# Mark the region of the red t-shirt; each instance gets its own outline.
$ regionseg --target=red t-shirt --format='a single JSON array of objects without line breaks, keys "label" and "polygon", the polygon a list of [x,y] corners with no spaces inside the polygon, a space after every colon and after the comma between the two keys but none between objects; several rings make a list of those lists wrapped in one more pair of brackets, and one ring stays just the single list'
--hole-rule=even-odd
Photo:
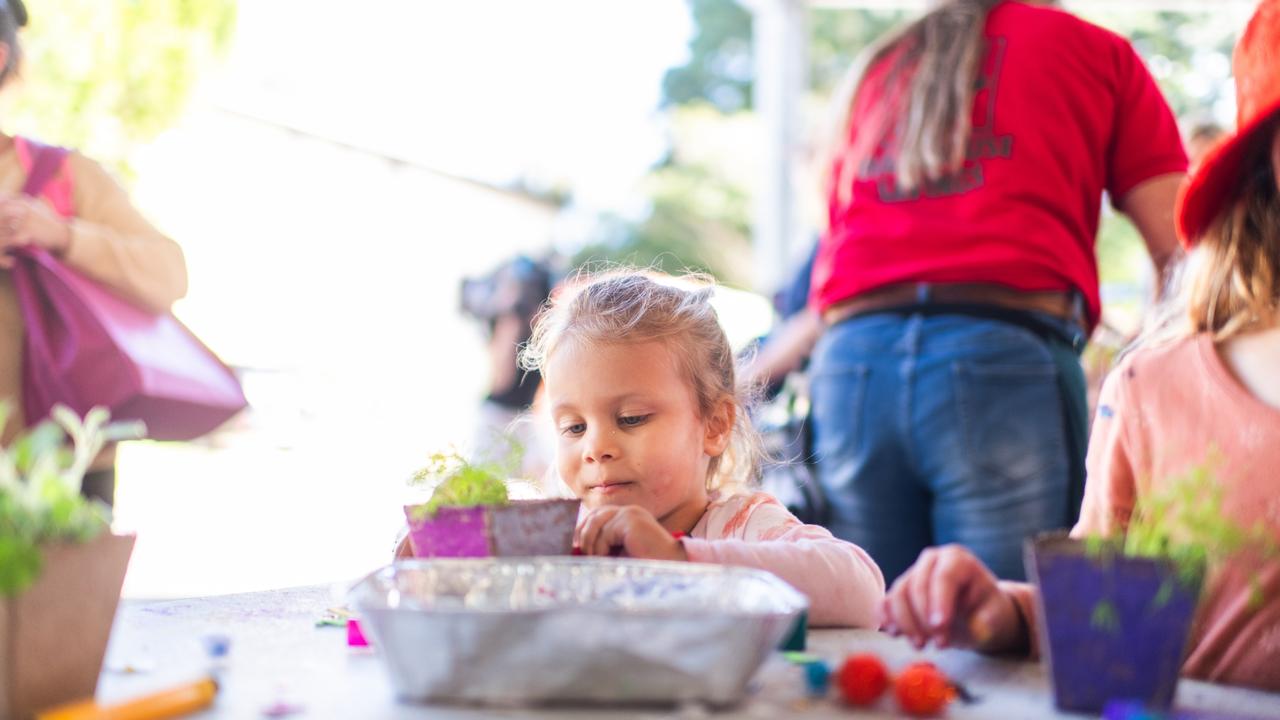
[{"label": "red t-shirt", "polygon": [[[1187,160],[1173,114],[1136,52],[1124,38],[1056,9],[1010,1],[993,8],[986,22],[987,53],[981,68],[967,159],[961,172],[911,194],[901,193],[892,175],[893,156],[882,147],[858,170],[850,200],[843,201],[833,186],[829,200],[829,230],[821,241],[812,276],[812,299],[819,309],[885,284],[909,282],[954,283],[996,283],[1027,291],[1080,289],[1087,301],[1091,325],[1101,314],[1094,244],[1103,189],[1119,199],[1141,182],[1163,174],[1186,171]],[[860,122],[886,107],[881,91],[888,61],[872,68],[855,100],[849,143],[857,142]]]}]

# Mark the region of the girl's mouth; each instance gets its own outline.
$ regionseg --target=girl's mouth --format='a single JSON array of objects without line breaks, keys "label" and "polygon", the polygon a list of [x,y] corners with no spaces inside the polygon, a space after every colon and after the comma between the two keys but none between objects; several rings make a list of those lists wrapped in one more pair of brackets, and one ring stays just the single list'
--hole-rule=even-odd
[{"label": "girl's mouth", "polygon": [[635,483],[628,481],[623,481],[619,482],[611,482],[596,486],[595,490],[607,496],[613,494],[620,492],[632,487]]}]

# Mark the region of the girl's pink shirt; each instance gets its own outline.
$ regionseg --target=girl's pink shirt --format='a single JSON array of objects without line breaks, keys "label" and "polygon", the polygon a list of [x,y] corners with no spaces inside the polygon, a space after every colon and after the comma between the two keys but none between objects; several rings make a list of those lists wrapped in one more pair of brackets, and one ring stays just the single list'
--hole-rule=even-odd
[{"label": "girl's pink shirt", "polygon": [[855,545],[836,538],[825,528],[803,524],[772,496],[764,492],[726,495],[713,493],[707,510],[683,543],[690,561],[752,567],[768,571],[783,579],[810,598],[809,623],[814,626],[829,626],[875,628],[879,625],[878,611],[885,589],[882,573],[867,553]]},{"label": "girl's pink shirt", "polygon": [[[1103,386],[1089,446],[1088,479],[1080,520],[1071,532],[1073,536],[1120,534],[1127,525],[1136,500],[1208,460],[1221,488],[1224,514],[1245,529],[1261,524],[1280,542],[1280,410],[1267,405],[1248,392],[1228,370],[1208,335],[1199,335],[1170,345],[1138,351],[1126,358],[1109,376]],[[1212,570],[1207,579],[1183,672],[1187,677],[1280,691],[1280,560],[1263,565],[1238,561]],[[1035,627],[1034,596],[1031,585],[1002,582]],[[1255,582],[1262,601],[1258,606],[1254,592]],[[1033,653],[1038,641],[1032,632]]]}]

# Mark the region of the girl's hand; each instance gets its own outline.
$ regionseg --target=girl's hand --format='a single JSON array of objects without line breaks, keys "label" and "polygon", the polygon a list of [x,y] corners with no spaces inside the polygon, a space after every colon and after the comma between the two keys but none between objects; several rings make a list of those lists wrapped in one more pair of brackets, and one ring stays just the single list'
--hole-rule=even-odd
[{"label": "girl's hand", "polygon": [[71,231],[69,222],[41,200],[20,194],[0,197],[0,267],[11,268],[15,260],[9,252],[12,248],[31,246],[43,248],[56,255],[62,255],[71,244]]},{"label": "girl's hand", "polygon": [[687,560],[683,544],[661,525],[653,515],[639,505],[623,506],[604,506],[590,512],[579,525],[575,534],[575,543],[585,555],[609,556],[614,547],[621,547],[625,556],[636,558],[668,560]]},{"label": "girl's hand", "polygon": [[883,630],[897,636],[906,636],[919,649],[931,641],[940,647],[950,646],[971,648],[986,652],[1003,652],[1026,646],[1028,630],[1012,598],[999,589],[995,576],[967,549],[957,544],[925,549],[915,563],[893,583],[883,603]]}]

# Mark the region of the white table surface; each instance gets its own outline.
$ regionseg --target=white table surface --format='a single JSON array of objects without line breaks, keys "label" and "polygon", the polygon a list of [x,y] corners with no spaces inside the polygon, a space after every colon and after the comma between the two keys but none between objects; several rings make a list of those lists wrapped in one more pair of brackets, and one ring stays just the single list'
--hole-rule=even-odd
[{"label": "white table surface", "polygon": [[[380,659],[373,652],[347,648],[345,628],[315,626],[327,608],[339,604],[330,588],[312,587],[236,595],[164,601],[124,601],[119,610],[98,692],[99,702],[115,702],[201,676],[209,666],[202,638],[214,632],[230,637],[230,652],[220,676],[220,690],[214,707],[192,718],[262,718],[266,709],[283,703],[298,709],[290,718],[462,718],[485,717],[526,718],[652,718],[897,717],[893,700],[885,696],[875,710],[856,711],[832,699],[806,699],[800,670],[775,655],[757,676],[746,702],[720,711],[693,705],[674,707],[566,707],[510,709],[408,704],[396,701]],[[835,662],[854,651],[875,651],[894,669],[919,658],[931,660],[980,699],[972,704],[952,703],[946,717],[1027,720],[1084,716],[1056,712],[1044,667],[1036,663],[995,659],[956,649],[917,651],[905,642],[870,630],[811,630],[808,651]],[[1247,717],[1280,718],[1280,695],[1185,680],[1179,684],[1179,708],[1235,713]]]}]

